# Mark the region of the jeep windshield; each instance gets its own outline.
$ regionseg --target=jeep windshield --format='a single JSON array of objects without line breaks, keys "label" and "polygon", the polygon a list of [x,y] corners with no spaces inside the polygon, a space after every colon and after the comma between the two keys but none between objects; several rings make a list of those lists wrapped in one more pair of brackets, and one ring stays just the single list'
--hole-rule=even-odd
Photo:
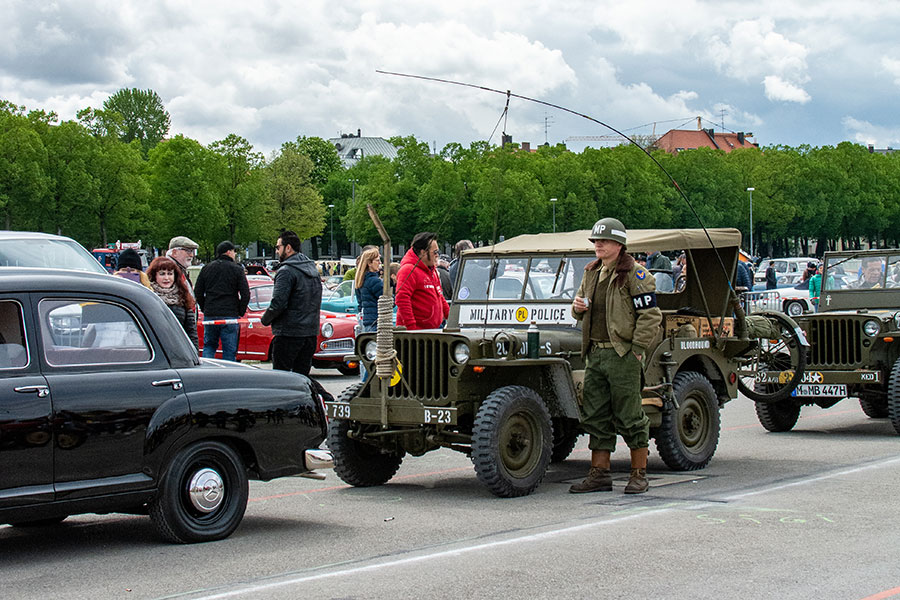
[{"label": "jeep windshield", "polygon": [[594,257],[588,256],[535,256],[518,258],[496,257],[475,258],[465,261],[455,299],[461,301],[508,300],[542,300],[571,301],[580,281],[584,268]]}]

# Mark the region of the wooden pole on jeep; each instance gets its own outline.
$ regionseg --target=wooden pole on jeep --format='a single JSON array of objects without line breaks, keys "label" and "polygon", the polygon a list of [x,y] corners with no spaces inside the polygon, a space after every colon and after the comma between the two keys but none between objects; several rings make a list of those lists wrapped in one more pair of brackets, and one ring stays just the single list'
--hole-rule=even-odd
[{"label": "wooden pole on jeep", "polygon": [[393,300],[390,283],[391,242],[390,237],[372,205],[367,203],[367,210],[374,225],[384,243],[383,255],[385,268],[384,272],[383,293],[378,301],[378,315],[377,319],[375,373],[381,381],[381,422],[383,427],[387,427],[388,423],[387,399],[388,383],[393,378],[394,370],[394,360],[396,355],[393,342]]}]

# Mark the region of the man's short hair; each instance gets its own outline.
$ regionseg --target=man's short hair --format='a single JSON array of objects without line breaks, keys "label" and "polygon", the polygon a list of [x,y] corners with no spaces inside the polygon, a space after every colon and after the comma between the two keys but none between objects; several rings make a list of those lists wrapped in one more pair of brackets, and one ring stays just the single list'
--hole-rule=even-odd
[{"label": "man's short hair", "polygon": [[301,247],[301,241],[299,237],[295,232],[288,230],[282,232],[279,236],[281,240],[283,245],[291,247],[295,252],[299,252]]},{"label": "man's short hair", "polygon": [[882,263],[882,258],[878,257],[865,257],[862,261],[862,265],[864,268],[876,262],[880,267]]},{"label": "man's short hair", "polygon": [[436,240],[437,236],[434,232],[421,232],[416,234],[412,240],[411,245],[413,251],[417,254],[420,252],[428,250],[432,241]]},{"label": "man's short hair", "polygon": [[458,241],[454,247],[454,252],[456,256],[459,256],[461,253],[463,251],[474,248],[474,246],[471,240],[466,239]]}]

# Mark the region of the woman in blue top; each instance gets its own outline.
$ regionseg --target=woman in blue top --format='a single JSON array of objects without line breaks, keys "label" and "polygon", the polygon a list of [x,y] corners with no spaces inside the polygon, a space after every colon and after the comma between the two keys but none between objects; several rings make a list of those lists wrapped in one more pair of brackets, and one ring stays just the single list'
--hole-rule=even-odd
[{"label": "woman in blue top", "polygon": [[372,332],[376,330],[377,322],[378,298],[383,294],[383,281],[379,275],[381,264],[380,254],[378,248],[370,248],[361,254],[355,278],[355,287],[360,309],[362,332]]}]

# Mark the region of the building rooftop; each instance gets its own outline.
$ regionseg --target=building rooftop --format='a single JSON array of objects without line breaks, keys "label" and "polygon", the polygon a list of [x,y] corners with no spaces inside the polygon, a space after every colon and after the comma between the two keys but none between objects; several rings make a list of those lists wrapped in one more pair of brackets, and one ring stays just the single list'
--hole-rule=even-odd
[{"label": "building rooftop", "polygon": [[752,133],[739,132],[735,133],[717,133],[712,129],[701,129],[699,130],[670,130],[658,139],[654,146],[671,153],[676,153],[682,150],[705,147],[722,150],[727,153],[738,148],[755,148],[759,145],[746,139],[752,137]]},{"label": "building rooftop", "polygon": [[362,137],[359,128],[356,135],[350,134],[343,134],[337,138],[331,138],[327,140],[334,145],[345,168],[349,168],[366,156],[382,156],[391,160],[398,156],[397,148],[385,139],[378,137]]}]

